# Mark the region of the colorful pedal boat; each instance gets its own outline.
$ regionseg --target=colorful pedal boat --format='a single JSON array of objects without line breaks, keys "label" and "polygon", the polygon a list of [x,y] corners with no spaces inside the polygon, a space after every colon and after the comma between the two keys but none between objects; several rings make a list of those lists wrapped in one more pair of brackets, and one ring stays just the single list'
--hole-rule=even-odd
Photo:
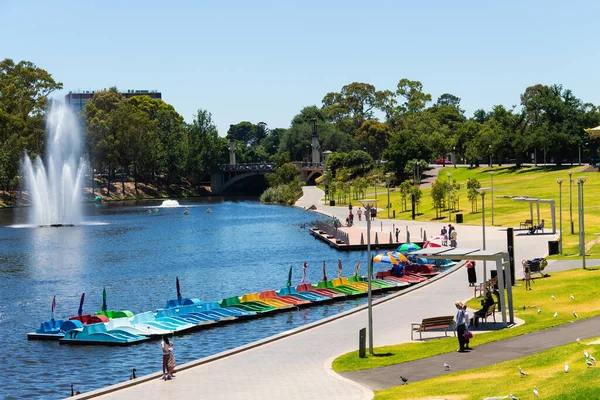
[{"label": "colorful pedal boat", "polygon": [[65,332],[70,330],[79,328],[83,328],[83,324],[77,320],[49,320],[41,323],[39,328],[34,332],[28,333],[27,336],[28,340],[58,340],[63,337]]},{"label": "colorful pedal boat", "polygon": [[248,293],[243,295],[239,300],[243,303],[247,303],[249,302],[254,303],[258,302],[266,304],[274,307],[280,310],[289,309],[295,306],[276,297],[271,298],[271,297],[264,298],[260,298],[259,293],[253,292],[255,293]]},{"label": "colorful pedal boat", "polygon": [[268,290],[260,293],[259,298],[264,301],[268,299],[276,299],[284,302],[292,306],[299,307],[309,305],[313,303],[309,300],[304,300],[290,295],[286,295],[278,296],[275,290]]},{"label": "colorful pedal boat", "polygon": [[312,292],[295,290],[295,288],[290,286],[291,287],[286,287],[282,288],[276,292],[278,296],[290,296],[298,298],[298,299],[310,301],[316,303],[327,301],[331,299],[331,298],[323,295]]},{"label": "colorful pedal boat", "polygon": [[194,307],[185,309],[188,312],[202,313],[210,317],[223,321],[227,321],[240,318],[250,317],[256,315],[255,312],[243,310],[235,308],[224,309],[216,302],[203,302],[199,299],[195,298],[181,298],[177,299],[171,299],[167,300],[167,304],[164,309],[187,307]]},{"label": "colorful pedal boat", "polygon": [[341,299],[347,297],[347,295],[331,289],[319,288],[315,288],[312,284],[308,283],[297,285],[296,290],[297,292],[302,294],[309,293],[314,295],[323,296],[329,299]]},{"label": "colorful pedal boat", "polygon": [[69,320],[75,320],[80,321],[83,325],[94,324],[102,322],[108,322],[109,320],[106,316],[102,315],[98,315],[82,314],[83,315],[78,315],[70,317],[69,316]]},{"label": "colorful pedal boat", "polygon": [[108,331],[117,330],[125,331],[132,334],[143,336],[147,336],[155,338],[165,335],[172,334],[173,332],[172,330],[164,329],[152,326],[145,324],[139,325],[135,325],[132,323],[130,318],[122,317],[124,318],[114,318],[109,320],[109,322],[105,323]]},{"label": "colorful pedal boat", "polygon": [[277,308],[266,304],[262,302],[250,301],[242,303],[237,295],[232,297],[226,298],[220,301],[219,304],[222,308],[236,308],[248,311],[252,311],[260,314],[265,313],[271,312],[277,310]]},{"label": "colorful pedal boat", "polygon": [[95,313],[96,317],[101,315],[107,317],[108,319],[121,318],[130,318],[134,315],[131,311],[127,310],[108,310],[104,311],[100,311]]},{"label": "colorful pedal boat", "polygon": [[185,322],[175,319],[169,317],[157,318],[153,312],[150,311],[138,314],[135,314],[131,321],[134,326],[139,328],[147,325],[155,327],[172,331],[174,333],[181,333],[187,331],[196,327],[196,325]]},{"label": "colorful pedal boat", "polygon": [[333,281],[321,281],[317,283],[317,288],[329,289],[345,294],[349,296],[360,296],[365,294],[365,290],[359,290],[353,287],[342,285],[335,285]]},{"label": "colorful pedal boat", "polygon": [[439,272],[435,271],[433,266],[429,264],[418,264],[409,264],[404,267],[404,273],[417,274],[426,277],[431,277],[439,274]]},{"label": "colorful pedal boat", "polygon": [[59,344],[85,344],[108,345],[128,345],[145,341],[150,339],[149,337],[136,335],[120,330],[114,330],[108,331],[104,323],[87,324],[81,328],[73,329],[66,332],[63,338],[59,339]]},{"label": "colorful pedal boat", "polygon": [[177,308],[157,309],[156,316],[157,320],[167,317],[172,318],[198,326],[212,325],[218,322],[219,318],[215,316],[209,316],[203,313],[194,312],[194,306],[184,306]]}]

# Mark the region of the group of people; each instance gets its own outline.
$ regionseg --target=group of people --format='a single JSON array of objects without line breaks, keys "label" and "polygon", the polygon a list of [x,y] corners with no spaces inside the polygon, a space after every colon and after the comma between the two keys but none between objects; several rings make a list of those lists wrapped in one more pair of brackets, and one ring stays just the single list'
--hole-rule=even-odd
[{"label": "group of people", "polygon": [[[376,215],[377,212],[375,208],[371,208],[370,211],[370,215],[367,215],[367,210],[363,211],[359,206],[357,212],[358,220],[362,222],[362,217],[364,213],[365,221],[370,217],[372,221],[375,219]],[[354,222],[353,206],[350,202],[349,206],[349,214],[347,218],[346,219],[346,225],[348,226],[352,226]]]},{"label": "group of people", "polygon": [[459,301],[455,303],[457,309],[457,313],[455,317],[455,324],[459,346],[458,352],[465,352],[472,349],[469,346],[470,340],[473,336],[469,329],[472,326],[477,326],[480,319],[484,318],[488,310],[492,306],[496,304],[491,291],[487,290],[484,298],[481,302],[481,309],[473,313],[473,318],[470,318],[465,304]]},{"label": "group of people", "polygon": [[450,224],[448,224],[448,228],[445,227],[447,226],[443,226],[440,232],[443,238],[442,243],[443,247],[448,245],[448,237],[450,240],[450,246],[453,247],[457,247],[457,232],[455,228]]}]

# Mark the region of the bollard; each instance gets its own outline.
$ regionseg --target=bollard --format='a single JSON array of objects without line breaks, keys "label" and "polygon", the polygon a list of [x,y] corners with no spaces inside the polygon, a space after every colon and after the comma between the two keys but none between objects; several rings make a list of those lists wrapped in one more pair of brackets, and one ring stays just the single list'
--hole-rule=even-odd
[{"label": "bollard", "polygon": [[390,231],[389,238],[389,243],[391,244],[393,243],[392,234]]},{"label": "bollard", "polygon": [[365,358],[366,354],[365,349],[366,351],[366,328],[363,328],[359,330],[359,357],[361,358]]},{"label": "bollard", "polygon": [[381,229],[379,230],[383,231],[382,220],[381,223]]},{"label": "bollard", "polygon": [[378,236],[376,231],[375,238],[375,245],[378,245],[379,244],[378,240]]},{"label": "bollard", "polygon": [[361,246],[364,246],[364,239],[362,231],[361,234],[361,238],[360,242]]},{"label": "bollard", "polygon": [[426,242],[427,240],[426,230],[424,230],[423,233],[423,241]]},{"label": "bollard", "polygon": [[396,212],[394,208],[393,213],[393,217],[395,220],[396,216]]}]

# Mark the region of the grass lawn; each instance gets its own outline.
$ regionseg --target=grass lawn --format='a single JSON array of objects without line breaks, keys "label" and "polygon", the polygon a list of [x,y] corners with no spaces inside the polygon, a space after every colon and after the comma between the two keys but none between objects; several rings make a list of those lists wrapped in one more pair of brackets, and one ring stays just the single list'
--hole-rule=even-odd
[{"label": "grass lawn", "polygon": [[[476,210],[467,199],[466,178],[477,179],[483,187],[491,187],[491,171],[493,171],[494,203],[494,222],[496,226],[519,227],[520,222],[530,219],[529,207],[528,203],[517,202],[501,196],[523,196],[555,200],[557,231],[559,223],[559,188],[556,178],[564,178],[562,185],[563,225],[563,255],[559,258],[578,258],[577,178],[583,176],[588,178],[584,185],[585,203],[585,221],[586,241],[590,257],[600,257],[600,202],[595,201],[600,195],[600,174],[592,172],[580,173],[584,166],[566,167],[501,167],[459,168],[447,167],[440,170],[438,179],[447,182],[447,173],[451,173],[451,178],[461,184],[458,210],[453,210],[452,217],[454,221],[454,213],[462,213],[466,224],[481,225],[481,198],[477,201]],[[429,189],[423,189],[422,201],[415,219],[423,221],[437,221]],[[396,219],[411,219],[410,200],[408,204],[408,211],[402,211],[400,195],[395,188],[391,188],[390,199],[391,204],[390,217],[396,211]],[[367,198],[374,198],[376,191],[380,209],[384,208],[387,202],[387,189],[382,187],[368,189]],[[574,181],[572,187],[572,204],[574,228],[574,235],[570,232],[569,189],[568,175],[570,171]],[[540,205],[540,217],[546,220],[546,231],[551,230],[551,214],[549,205]],[[491,226],[491,194],[486,195],[486,225]],[[438,222],[448,222],[448,211],[444,210]],[[381,210],[378,214],[378,218],[387,219],[387,210]],[[537,218],[536,209],[534,205],[534,222]]]},{"label": "grass lawn", "polygon": [[[514,328],[480,334],[476,334],[471,341],[473,347],[478,345],[524,334],[571,322],[575,319],[573,311],[577,312],[579,318],[586,318],[600,314],[600,269],[589,270],[576,269],[568,271],[552,273],[551,277],[534,280],[532,284],[533,290],[526,292],[524,284],[513,287],[513,301],[516,318],[524,320],[525,324]],[[400,363],[455,351],[457,347],[457,339],[453,337],[439,339],[422,342],[416,342],[380,347],[375,350],[376,354],[391,354],[387,356],[382,356],[359,358],[357,352],[348,353],[337,358],[333,363],[333,369],[338,372],[373,368]],[[473,299],[467,303],[470,309],[480,309],[480,299]],[[556,296],[556,300],[552,300],[551,295]],[[570,300],[570,295],[574,295],[574,300]],[[538,314],[538,306],[543,311]],[[554,318],[555,311],[559,315]]]},{"label": "grass lawn", "polygon": [[[600,345],[590,345],[591,339],[558,347],[529,356],[492,365],[458,373],[450,373],[440,377],[391,388],[375,392],[375,400],[398,399],[430,399],[434,398],[478,400],[488,397],[513,395],[520,399],[534,398],[533,387],[537,387],[541,399],[573,399],[588,400],[600,398],[600,366],[590,367],[585,365],[584,349],[600,361]],[[530,375],[521,378],[518,371],[518,365]],[[569,362],[569,372],[565,374],[564,365]]]}]

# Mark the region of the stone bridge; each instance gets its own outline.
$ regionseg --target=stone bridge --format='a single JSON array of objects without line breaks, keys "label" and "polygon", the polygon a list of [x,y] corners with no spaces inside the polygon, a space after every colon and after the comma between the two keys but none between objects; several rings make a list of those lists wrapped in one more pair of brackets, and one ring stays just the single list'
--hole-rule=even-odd
[{"label": "stone bridge", "polygon": [[[249,164],[226,164],[220,165],[218,169],[211,174],[211,189],[215,195],[222,195],[230,193],[235,193],[260,194],[267,186],[264,175],[273,171],[276,165],[273,163],[253,163]],[[300,172],[300,180],[306,184],[315,184],[315,179],[323,174],[323,163],[299,162],[292,162]]]}]

